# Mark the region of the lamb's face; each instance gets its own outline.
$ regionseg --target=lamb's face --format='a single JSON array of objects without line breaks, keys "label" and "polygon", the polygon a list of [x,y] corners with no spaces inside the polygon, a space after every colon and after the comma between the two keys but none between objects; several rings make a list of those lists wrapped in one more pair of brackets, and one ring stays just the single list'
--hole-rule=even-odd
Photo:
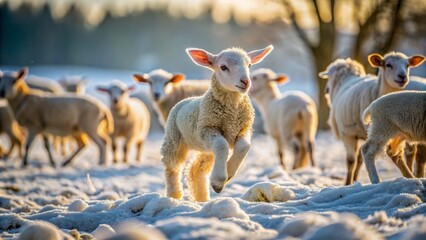
[{"label": "lamb's face", "polygon": [[269,79],[267,73],[263,72],[256,72],[256,71],[251,74],[252,86],[249,93],[252,97],[257,98],[260,94],[262,90],[267,88],[270,80]]},{"label": "lamb's face", "polygon": [[409,82],[409,71],[411,67],[416,67],[422,63],[425,59],[423,56],[417,55],[410,57],[408,57],[404,54],[397,52],[392,52],[385,55],[384,58],[378,54],[371,54],[369,57],[369,61],[372,66],[381,69],[384,79],[389,86],[395,89],[399,89],[401,90],[405,88]]},{"label": "lamb's face", "polygon": [[123,103],[129,99],[129,92],[133,90],[133,87],[128,87],[123,83],[118,83],[114,82],[108,87],[104,87],[98,86],[97,89],[100,92],[106,93],[109,95],[110,103],[111,106],[116,108],[122,106]]},{"label": "lamb's face", "polygon": [[282,74],[277,74],[273,71],[270,69],[262,68],[256,70],[251,73],[252,86],[250,90],[249,94],[257,100],[260,98],[271,94],[271,92],[276,90],[278,86],[276,85],[285,83],[288,81],[288,77],[286,75]]},{"label": "lamb's face", "polygon": [[247,53],[241,49],[235,48],[227,49],[216,55],[208,52],[202,49],[192,48],[185,49],[190,57],[196,64],[210,69],[214,72],[217,79],[221,86],[227,90],[233,92],[238,92],[244,94],[248,92],[251,86],[251,81],[249,75],[249,67],[260,62],[272,51],[273,47],[272,44],[266,48],[252,51]]},{"label": "lamb's face", "polygon": [[185,79],[185,75],[179,73],[175,74],[169,73],[163,70],[159,69],[155,70],[148,74],[133,74],[133,78],[136,82],[143,83],[150,83],[150,88],[151,96],[154,101],[159,102],[163,100],[168,95],[173,91],[173,85],[178,84]]},{"label": "lamb's face", "polygon": [[242,54],[238,52],[226,51],[218,55],[213,63],[213,65],[217,79],[222,86],[226,89],[233,92],[247,93],[251,86],[251,81],[249,75],[249,68],[251,64],[250,58],[245,54]]},{"label": "lamb's face", "polygon": [[13,72],[1,73],[0,71],[0,98],[10,99],[14,97],[18,94],[19,89],[24,83],[25,85],[24,80],[28,73],[28,68],[23,68],[17,72]]},{"label": "lamb's face", "polygon": [[66,92],[78,93],[79,94],[84,94],[86,89],[86,80],[81,76],[70,76],[66,77],[63,77],[63,78],[59,80],[59,82]]}]

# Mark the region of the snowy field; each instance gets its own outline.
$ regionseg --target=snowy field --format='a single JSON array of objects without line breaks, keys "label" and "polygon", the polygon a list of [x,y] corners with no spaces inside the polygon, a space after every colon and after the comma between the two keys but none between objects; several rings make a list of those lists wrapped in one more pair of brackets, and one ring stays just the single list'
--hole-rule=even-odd
[{"label": "snowy field", "polygon": [[[163,135],[160,131],[154,131],[145,145],[142,163],[119,164],[102,167],[97,166],[98,157],[97,148],[91,144],[79,155],[69,167],[56,169],[49,166],[47,155],[39,138],[32,147],[28,168],[22,169],[20,159],[14,157],[0,161],[0,236],[5,239],[15,239],[28,223],[43,220],[56,225],[62,232],[85,239],[106,239],[121,231],[140,230],[152,240],[156,231],[170,239],[387,239],[426,239],[426,179],[404,179],[389,158],[383,157],[377,161],[378,169],[383,182],[376,185],[370,185],[366,170],[362,167],[360,181],[352,186],[343,187],[346,174],[345,152],[342,144],[336,140],[330,132],[321,132],[317,134],[315,154],[317,167],[285,172],[280,166],[274,142],[266,135],[255,135],[247,158],[235,177],[220,194],[212,193],[212,200],[207,203],[190,202],[186,186],[185,199],[180,201],[165,197],[164,179],[160,153]],[[130,82],[130,72],[115,72],[95,75],[90,72],[89,93],[93,93],[93,87],[106,79],[117,78]],[[55,72],[41,68],[32,73],[57,79],[62,71]],[[0,136],[0,143],[7,145],[5,138]],[[63,158],[55,154],[59,166]],[[287,165],[292,167],[292,159],[289,155]]]},{"label": "snowy field", "polygon": [[119,229],[126,222],[135,228],[142,228],[137,223],[141,222],[161,231],[167,238],[174,239],[289,239],[422,239],[426,236],[426,179],[409,180],[401,178],[400,174],[389,159],[378,160],[380,174],[386,181],[376,185],[370,185],[364,166],[361,172],[361,182],[347,187],[342,186],[346,171],[343,146],[328,132],[318,133],[315,156],[319,167],[286,172],[279,167],[274,142],[264,134],[256,136],[246,160],[236,176],[221,194],[212,193],[212,200],[207,203],[192,202],[186,197],[182,202],[165,197],[163,171],[159,151],[162,140],[162,134],[152,134],[144,150],[142,163],[121,164],[104,167],[97,166],[97,149],[92,145],[81,154],[70,167],[59,169],[50,168],[40,139],[35,143],[31,156],[30,166],[24,170],[20,168],[20,160],[13,158],[0,162],[0,230],[4,239],[14,239],[26,224],[39,220],[51,222],[66,233],[75,229],[88,240],[92,236],[102,239],[112,234],[111,228]]}]

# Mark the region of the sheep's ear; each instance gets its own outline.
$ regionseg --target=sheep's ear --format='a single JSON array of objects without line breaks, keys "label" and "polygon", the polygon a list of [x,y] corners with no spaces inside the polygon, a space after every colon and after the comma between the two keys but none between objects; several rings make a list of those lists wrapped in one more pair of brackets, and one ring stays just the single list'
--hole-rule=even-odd
[{"label": "sheep's ear", "polygon": [[185,80],[185,76],[184,74],[176,73],[178,74],[174,74],[170,80],[171,83],[178,83],[184,80]]},{"label": "sheep's ear", "polygon": [[109,91],[109,89],[104,87],[98,86],[97,85],[96,90],[103,93],[108,93]]},{"label": "sheep's ear", "polygon": [[375,54],[371,54],[368,56],[368,60],[371,66],[377,68],[382,67],[384,65],[384,61],[383,58],[380,54],[374,53]]},{"label": "sheep's ear", "polygon": [[247,54],[250,58],[251,60],[251,64],[256,64],[260,62],[273,50],[273,46],[271,45],[269,45],[269,46],[263,49],[262,49],[251,51]]},{"label": "sheep's ear", "polygon": [[321,78],[324,79],[328,79],[329,78],[329,74],[327,70],[321,72],[317,75]]},{"label": "sheep's ear", "polygon": [[283,84],[289,81],[289,79],[286,75],[282,74],[281,74],[277,75],[278,76],[274,79],[272,80],[274,81],[278,84]]},{"label": "sheep's ear", "polygon": [[412,67],[416,67],[423,63],[425,61],[425,57],[421,55],[414,55],[409,58],[409,66]]},{"label": "sheep's ear", "polygon": [[28,67],[24,67],[20,69],[17,73],[17,75],[14,82],[17,82],[19,80],[23,80],[27,77],[29,69],[28,71]]},{"label": "sheep's ear", "polygon": [[194,63],[201,66],[211,69],[213,69],[213,62],[215,58],[215,55],[206,51],[202,49],[194,48],[187,48],[186,51],[189,56]]},{"label": "sheep's ear", "polygon": [[149,79],[149,75],[147,74],[134,74],[132,77],[135,82],[144,83],[150,83],[151,81]]}]

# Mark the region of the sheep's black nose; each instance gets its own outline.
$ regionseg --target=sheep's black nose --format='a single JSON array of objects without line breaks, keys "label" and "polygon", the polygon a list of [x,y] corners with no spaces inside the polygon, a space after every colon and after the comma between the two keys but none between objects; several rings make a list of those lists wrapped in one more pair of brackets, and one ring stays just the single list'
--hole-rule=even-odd
[{"label": "sheep's black nose", "polygon": [[406,75],[404,74],[398,74],[398,77],[402,80],[404,80],[406,77]]},{"label": "sheep's black nose", "polygon": [[160,93],[154,93],[154,99],[159,99],[160,97]]},{"label": "sheep's black nose", "polygon": [[4,90],[0,90],[0,98],[4,98],[5,96],[5,91]]}]

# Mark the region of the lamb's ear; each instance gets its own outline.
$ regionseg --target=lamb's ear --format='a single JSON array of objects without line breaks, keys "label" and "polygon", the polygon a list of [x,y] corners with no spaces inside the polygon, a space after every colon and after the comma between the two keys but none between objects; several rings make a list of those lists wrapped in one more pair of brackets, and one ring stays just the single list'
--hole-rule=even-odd
[{"label": "lamb's ear", "polygon": [[17,82],[19,80],[23,80],[27,77],[29,69],[28,71],[28,67],[24,67],[20,69],[17,73],[17,75],[14,82]]},{"label": "lamb's ear", "polygon": [[108,93],[109,91],[109,89],[105,87],[98,86],[97,85],[96,90],[103,93]]},{"label": "lamb's ear", "polygon": [[262,49],[251,51],[247,54],[250,58],[251,60],[251,64],[256,64],[260,62],[273,50],[273,46],[271,45],[269,45],[269,46],[263,49]]},{"label": "lamb's ear", "polygon": [[382,67],[384,65],[384,61],[382,56],[379,54],[375,53],[368,55],[368,60],[371,66],[377,68]]},{"label": "lamb's ear", "polygon": [[409,58],[409,66],[412,67],[416,67],[423,63],[425,61],[425,57],[421,55],[414,55]]},{"label": "lamb's ear", "polygon": [[127,91],[131,92],[131,91],[135,90],[135,85],[131,85],[127,87]]},{"label": "lamb's ear", "polygon": [[132,77],[135,82],[144,83],[151,83],[151,81],[149,79],[149,75],[145,73],[146,74],[133,74],[133,76]]},{"label": "lamb's ear", "polygon": [[289,81],[289,79],[286,75],[282,74],[278,74],[275,79],[272,80],[274,81],[278,84],[283,84]]},{"label": "lamb's ear", "polygon": [[213,69],[213,64],[215,56],[215,55],[206,51],[202,49],[194,48],[187,48],[186,51],[189,56],[194,63],[201,66],[211,69]]},{"label": "lamb's ear", "polygon": [[185,80],[185,75],[183,74],[177,73],[175,74],[174,74],[170,80],[171,83],[178,83],[184,80]]},{"label": "lamb's ear", "polygon": [[321,72],[317,75],[321,78],[324,79],[328,79],[329,78],[329,74],[327,70]]}]

